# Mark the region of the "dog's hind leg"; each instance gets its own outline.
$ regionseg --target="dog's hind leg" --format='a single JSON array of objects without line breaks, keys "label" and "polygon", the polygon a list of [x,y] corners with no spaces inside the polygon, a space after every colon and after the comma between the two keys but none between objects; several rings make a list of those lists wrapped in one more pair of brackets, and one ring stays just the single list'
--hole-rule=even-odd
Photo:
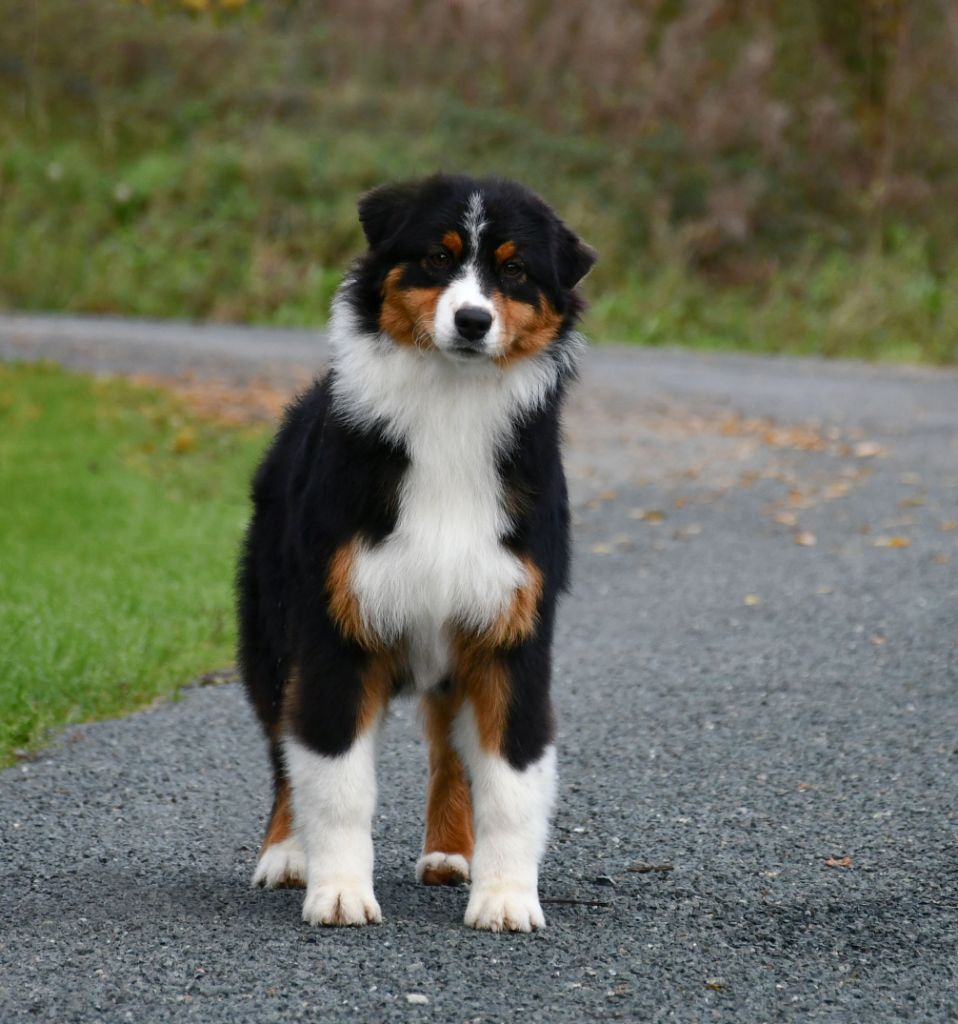
[{"label": "dog's hind leg", "polygon": [[[305,859],[301,842],[294,832],[288,779],[280,745],[284,695],[289,683],[289,671],[284,634],[285,624],[277,601],[264,601],[262,592],[269,555],[273,555],[261,516],[257,516],[250,528],[237,582],[239,595],[239,657],[245,688],[268,741],[273,773],[273,803],[252,881],[253,885],[268,888],[297,887],[305,885]],[[278,581],[266,581],[267,592],[281,592]]]},{"label": "dog's hind leg", "polygon": [[451,742],[450,730],[459,702],[452,694],[437,691],[426,695],[423,700],[423,713],[426,733],[429,743],[429,768],[425,830],[422,853],[416,865],[416,879],[427,885],[455,885],[469,880],[469,865],[473,848],[472,807],[468,783],[463,765]]},{"label": "dog's hind leg", "polygon": [[304,887],[306,882],[306,866],[305,853],[301,842],[294,829],[289,783],[283,763],[281,750],[277,741],[271,740],[270,751],[274,772],[274,799],[267,827],[252,880],[254,886],[272,889]]}]

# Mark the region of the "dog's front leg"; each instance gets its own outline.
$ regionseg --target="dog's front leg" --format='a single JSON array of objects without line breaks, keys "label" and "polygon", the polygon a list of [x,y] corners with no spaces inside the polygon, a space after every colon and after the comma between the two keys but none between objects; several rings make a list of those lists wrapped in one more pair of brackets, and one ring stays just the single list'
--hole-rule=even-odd
[{"label": "dog's front leg", "polygon": [[556,777],[555,747],[550,743],[543,744],[534,757],[517,768],[502,751],[504,745],[494,739],[495,726],[483,721],[482,701],[467,700],[456,724],[456,741],[470,776],[475,825],[475,846],[471,868],[472,885],[464,922],[471,927],[495,931],[509,930],[526,932],[545,926],[538,895],[538,867],[546,848],[549,820],[555,799]]},{"label": "dog's front leg", "polygon": [[376,797],[375,750],[378,727],[373,725],[357,738],[345,753],[333,756],[318,753],[293,736],[286,737],[285,748],[297,830],[305,849],[307,889],[302,914],[304,920],[313,925],[359,925],[381,922],[381,912],[373,890],[373,847],[371,829]]},{"label": "dog's front leg", "polygon": [[307,890],[303,906],[303,919],[313,925],[358,925],[381,922],[381,912],[373,890],[373,864],[372,821],[376,800],[376,752],[389,682],[388,666],[371,656],[356,678],[337,677],[328,667],[314,674],[304,672],[293,681],[296,688],[288,702],[284,748],[296,832],[305,850]]}]

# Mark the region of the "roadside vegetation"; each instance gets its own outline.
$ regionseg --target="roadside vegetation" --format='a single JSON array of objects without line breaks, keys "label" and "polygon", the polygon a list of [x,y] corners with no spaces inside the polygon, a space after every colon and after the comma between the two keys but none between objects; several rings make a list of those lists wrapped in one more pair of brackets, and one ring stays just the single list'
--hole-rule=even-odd
[{"label": "roadside vegetation", "polygon": [[755,0],[576,0],[554,5],[512,0],[425,0],[411,5],[348,0],[254,3],[249,0],[88,0],[29,0],[29,15],[0,18],[0,307],[301,324],[321,323],[342,268],[361,245],[354,204],[358,193],[384,180],[446,168],[512,175],[537,187],[603,254],[587,290],[594,301],[587,329],[598,339],[949,362],[958,356],[958,16],[950,0],[799,0],[782,5]]},{"label": "roadside vegetation", "polygon": [[237,547],[247,513],[247,482],[264,440],[263,428],[243,428],[196,418],[172,396],[117,380],[96,380],[45,365],[0,366],[0,558],[0,766],[45,741],[52,728],[118,714],[175,694],[180,685],[233,660],[234,637],[232,576]]}]

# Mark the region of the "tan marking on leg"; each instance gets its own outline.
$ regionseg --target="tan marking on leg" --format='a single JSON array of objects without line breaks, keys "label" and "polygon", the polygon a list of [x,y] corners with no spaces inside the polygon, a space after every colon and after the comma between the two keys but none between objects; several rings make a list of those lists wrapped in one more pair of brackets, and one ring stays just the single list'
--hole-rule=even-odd
[{"label": "tan marking on leg", "polygon": [[356,725],[356,737],[362,735],[387,705],[392,694],[398,668],[398,657],[394,651],[378,651],[371,654],[368,662],[361,674],[362,691],[357,712]]},{"label": "tan marking on leg", "polygon": [[[459,855],[467,861],[471,858],[474,842],[471,797],[464,768],[451,743],[450,734],[452,723],[463,701],[459,693],[452,695],[430,694],[423,698],[425,730],[429,743],[429,771],[423,855],[434,853]],[[449,866],[425,867],[422,874],[422,883],[429,885],[457,884],[465,880],[460,872]]]},{"label": "tan marking on leg", "polygon": [[541,571],[530,558],[524,556],[522,560],[528,576],[527,583],[515,591],[509,608],[496,619],[492,626],[477,638],[492,648],[502,648],[515,646],[533,634],[538,618],[538,610],[543,588],[543,576]]},{"label": "tan marking on leg", "polygon": [[292,816],[290,804],[290,795],[288,783],[284,778],[279,785],[274,801],[269,822],[260,850],[260,857],[264,853],[267,847],[276,843],[281,842],[290,836],[292,832]]},{"label": "tan marking on leg", "polygon": [[514,592],[508,608],[499,615],[490,626],[479,632],[461,631],[460,642],[463,650],[492,654],[503,649],[514,647],[534,633],[538,619],[538,611],[543,589],[543,574],[529,556],[521,557],[527,576],[527,581]]},{"label": "tan marking on leg", "polygon": [[[284,778],[279,784],[264,838],[257,859],[261,860],[269,848],[290,839],[293,833],[293,824],[289,785]],[[297,874],[293,875],[287,872],[283,878],[271,879],[268,883],[260,882],[260,884],[268,884],[270,888],[303,888],[305,884],[304,879]]]},{"label": "tan marking on leg", "polygon": [[329,610],[334,622],[338,627],[344,638],[355,642],[368,649],[375,650],[380,649],[381,645],[367,630],[352,584],[352,575],[353,567],[360,541],[354,538],[339,548],[332,557],[327,577],[327,589]]},{"label": "tan marking on leg", "polygon": [[464,697],[471,702],[481,745],[488,752],[499,753],[502,749],[511,698],[511,687],[506,667],[497,652],[479,636],[460,634],[454,638],[454,675]]},{"label": "tan marking on leg", "polygon": [[403,272],[403,267],[395,267],[386,276],[382,291],[383,298],[379,323],[382,330],[388,333],[398,344],[425,349],[434,348],[431,337],[436,306],[441,292],[441,288],[403,288],[398,284]]},{"label": "tan marking on leg", "polygon": [[544,297],[540,297],[539,305],[535,306],[506,297],[501,292],[493,291],[492,299],[502,324],[503,342],[500,352],[494,359],[501,366],[506,366],[540,352],[555,339],[562,321],[561,316]]},{"label": "tan marking on leg", "polygon": [[442,245],[444,246],[457,257],[461,255],[463,247],[463,242],[460,234],[456,231],[449,231],[442,237]]},{"label": "tan marking on leg", "polygon": [[481,744],[488,751],[497,752],[501,750],[511,696],[511,685],[500,652],[520,643],[534,633],[538,620],[538,610],[543,588],[543,573],[527,555],[522,560],[527,573],[527,582],[515,591],[509,606],[488,628],[480,632],[456,631],[453,642],[455,677],[463,696],[472,702]]}]

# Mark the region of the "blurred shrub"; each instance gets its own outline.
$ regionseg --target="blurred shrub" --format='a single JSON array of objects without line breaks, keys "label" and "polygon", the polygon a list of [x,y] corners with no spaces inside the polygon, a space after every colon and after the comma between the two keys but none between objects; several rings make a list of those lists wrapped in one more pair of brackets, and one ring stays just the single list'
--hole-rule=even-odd
[{"label": "blurred shrub", "polygon": [[690,341],[867,354],[894,352],[955,359],[953,275],[958,237],[958,7],[946,0],[621,0],[548,4],[538,0],[273,0],[33,0],[30,17],[0,19],[0,300],[12,305],[309,322],[321,318],[338,270],[361,243],[353,209],[356,193],[386,179],[440,168],[504,173],[541,190],[603,253],[594,278],[593,329],[648,341]]}]

